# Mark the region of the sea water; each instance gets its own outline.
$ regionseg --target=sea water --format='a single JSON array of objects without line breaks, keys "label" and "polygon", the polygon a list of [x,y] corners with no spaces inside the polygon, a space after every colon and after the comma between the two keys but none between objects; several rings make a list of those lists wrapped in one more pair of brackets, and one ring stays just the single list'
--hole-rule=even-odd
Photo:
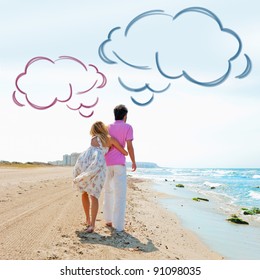
[{"label": "sea water", "polygon": [[[154,183],[152,187],[156,190],[171,195],[166,199],[161,199],[160,202],[164,207],[176,214],[186,228],[190,229],[196,234],[211,248],[220,254],[226,259],[246,259],[244,260],[256,259],[260,260],[260,214],[251,216],[244,215],[242,208],[252,209],[254,207],[260,208],[260,169],[256,169],[192,168],[140,168],[130,175],[142,178],[152,179]],[[231,223],[226,220],[233,214],[235,214],[250,224],[248,225],[240,225]],[[197,197],[206,198],[208,202],[203,201],[197,202],[192,199]],[[179,184],[185,185],[183,189],[175,186]]]}]

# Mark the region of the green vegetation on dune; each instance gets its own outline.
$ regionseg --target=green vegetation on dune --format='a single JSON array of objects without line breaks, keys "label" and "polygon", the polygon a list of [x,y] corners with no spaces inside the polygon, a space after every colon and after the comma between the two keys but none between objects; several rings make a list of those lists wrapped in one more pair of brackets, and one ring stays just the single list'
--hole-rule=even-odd
[{"label": "green vegetation on dune", "polygon": [[6,167],[23,168],[27,168],[40,167],[53,166],[47,163],[39,162],[28,162],[24,163],[18,162],[0,161],[0,167]]}]

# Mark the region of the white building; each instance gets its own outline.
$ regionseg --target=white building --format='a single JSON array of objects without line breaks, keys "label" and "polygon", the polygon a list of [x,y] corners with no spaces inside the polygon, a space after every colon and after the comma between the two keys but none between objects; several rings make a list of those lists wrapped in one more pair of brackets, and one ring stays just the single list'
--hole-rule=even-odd
[{"label": "white building", "polygon": [[67,166],[65,165],[71,165],[71,156],[67,154],[66,154],[64,155],[63,156],[63,165]]},{"label": "white building", "polygon": [[72,153],[70,157],[71,158],[70,163],[71,166],[74,166],[75,165],[78,158],[80,154],[81,153]]}]

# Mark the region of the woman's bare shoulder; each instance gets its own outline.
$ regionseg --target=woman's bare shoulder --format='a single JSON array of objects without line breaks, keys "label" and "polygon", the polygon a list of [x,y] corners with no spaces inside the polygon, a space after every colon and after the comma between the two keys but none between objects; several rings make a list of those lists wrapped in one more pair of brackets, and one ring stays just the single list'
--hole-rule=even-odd
[{"label": "woman's bare shoulder", "polygon": [[114,138],[112,136],[108,135],[108,145],[111,146],[114,140]]}]

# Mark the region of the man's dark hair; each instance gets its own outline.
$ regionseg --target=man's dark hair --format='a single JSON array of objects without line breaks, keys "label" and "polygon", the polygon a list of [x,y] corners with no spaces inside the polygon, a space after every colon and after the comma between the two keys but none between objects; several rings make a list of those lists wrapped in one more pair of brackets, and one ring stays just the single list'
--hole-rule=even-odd
[{"label": "man's dark hair", "polygon": [[119,105],[114,108],[114,112],[115,120],[123,120],[123,119],[128,112],[127,107],[126,109],[125,105],[121,105],[123,104]]}]

